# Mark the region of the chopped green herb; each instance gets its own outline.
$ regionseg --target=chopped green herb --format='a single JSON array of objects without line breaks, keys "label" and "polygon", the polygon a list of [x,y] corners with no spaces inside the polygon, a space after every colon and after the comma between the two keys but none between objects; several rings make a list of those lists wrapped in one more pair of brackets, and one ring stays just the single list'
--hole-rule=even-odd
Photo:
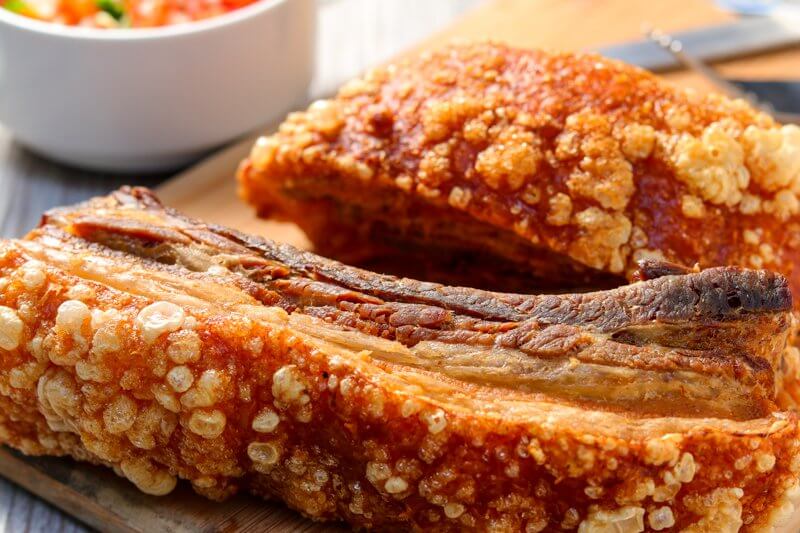
[{"label": "chopped green herb", "polygon": [[112,16],[115,20],[120,21],[125,15],[125,11],[124,7],[120,1],[116,0],[96,0],[96,4],[99,9],[107,13]]},{"label": "chopped green herb", "polygon": [[29,6],[27,4],[24,0],[7,0],[3,5],[4,8],[10,11],[20,14],[30,12]]}]

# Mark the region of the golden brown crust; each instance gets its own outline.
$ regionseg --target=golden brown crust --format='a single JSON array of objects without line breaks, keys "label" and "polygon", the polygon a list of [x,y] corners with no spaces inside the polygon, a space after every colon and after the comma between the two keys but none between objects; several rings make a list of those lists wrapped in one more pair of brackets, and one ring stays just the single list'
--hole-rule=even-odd
[{"label": "golden brown crust", "polygon": [[[326,338],[339,342],[345,341],[350,330],[397,342],[373,351],[372,357],[436,372],[465,382],[544,395],[572,405],[625,411],[631,415],[717,417],[741,420],[761,417],[775,410],[776,395],[782,388],[792,298],[784,277],[769,272],[723,267],[698,272],[663,263],[643,262],[639,273],[645,282],[600,292],[556,295],[503,294],[378,275],[263,239],[190,219],[162,207],[146,189],[125,190],[75,206],[52,210],[43,217],[45,226],[28,237],[63,252],[83,255],[87,241],[101,245],[92,247],[93,254],[124,265],[132,260],[156,260],[149,266],[178,265],[196,273],[222,266],[237,273],[227,278],[264,305],[279,307],[294,315],[298,329],[318,328],[296,318],[304,314],[333,325]],[[109,248],[125,253],[111,255]]]},{"label": "golden brown crust", "polygon": [[[242,236],[152,210],[152,197],[139,191],[139,203],[114,209],[114,196],[96,210],[92,232],[103,226],[109,233],[90,243],[86,218],[54,213],[52,226],[35,231],[25,240],[3,242],[0,258],[0,440],[31,454],[64,454],[107,464],[149,493],[164,494],[181,478],[190,480],[198,493],[221,499],[240,489],[277,497],[314,519],[343,518],[355,526],[442,531],[462,529],[543,531],[561,528],[580,531],[685,529],[689,531],[759,530],[772,524],[796,489],[800,461],[797,416],[779,411],[748,420],[637,415],[582,408],[534,394],[473,383],[378,357],[377,352],[403,351],[398,342],[334,325],[304,313],[265,305],[239,270],[204,263],[165,264],[108,249],[102,242],[126,247],[113,239],[142,235],[156,242],[188,243],[199,240],[219,251],[238,252],[228,236]],[[788,299],[776,304],[785,312]]]},{"label": "golden brown crust", "polygon": [[[349,260],[348,252],[367,249],[374,235],[431,245],[480,249],[521,264],[524,271],[541,273],[549,262],[525,263],[543,252],[565,256],[578,265],[630,277],[639,258],[656,257],[691,265],[737,265],[778,270],[788,276],[795,292],[800,291],[800,275],[794,274],[798,257],[800,173],[800,127],[779,125],[742,102],[676,88],[641,70],[591,54],[554,54],[485,43],[454,46],[375,70],[343,87],[336,98],[316,103],[305,112],[290,115],[277,134],[260,140],[238,171],[242,196],[262,213],[291,219],[304,227],[321,252]],[[545,272],[563,276],[563,266]],[[455,227],[442,228],[448,219]]]}]

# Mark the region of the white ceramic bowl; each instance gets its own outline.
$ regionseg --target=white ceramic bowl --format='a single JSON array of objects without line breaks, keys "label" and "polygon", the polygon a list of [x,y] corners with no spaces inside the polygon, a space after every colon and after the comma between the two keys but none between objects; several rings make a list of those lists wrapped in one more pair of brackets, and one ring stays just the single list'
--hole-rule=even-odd
[{"label": "white ceramic bowl", "polygon": [[305,99],[312,74],[316,17],[315,0],[262,0],[219,17],[191,23],[148,29],[99,29],[64,26],[30,19],[0,9],[0,121],[25,145],[39,153],[68,164],[100,170],[132,172],[164,170],[178,167],[210,150],[281,115]]}]

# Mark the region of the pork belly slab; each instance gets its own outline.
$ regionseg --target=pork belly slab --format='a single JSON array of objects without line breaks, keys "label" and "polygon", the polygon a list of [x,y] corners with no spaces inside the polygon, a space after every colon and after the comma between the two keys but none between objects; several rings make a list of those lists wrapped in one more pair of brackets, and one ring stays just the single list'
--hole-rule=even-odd
[{"label": "pork belly slab", "polygon": [[[239,168],[240,195],[263,216],[292,220],[304,229],[320,254],[392,273],[513,291],[610,288],[633,276],[642,258],[655,258],[704,267],[729,265],[776,270],[786,275],[796,295],[800,293],[800,126],[779,124],[745,102],[680,88],[636,67],[595,55],[518,49],[494,43],[465,43],[431,51],[374,70],[344,86],[334,98],[318,101],[305,111],[291,114],[275,134],[261,138]],[[413,261],[397,261],[415,248],[419,249]]]},{"label": "pork belly slab", "polygon": [[109,466],[150,494],[167,495],[182,478],[207,497],[220,500],[240,490],[280,499],[314,520],[345,520],[353,526],[388,530],[655,531],[671,528],[689,531],[762,530],[790,511],[800,465],[797,415],[778,409],[793,302],[786,279],[774,273],[729,267],[690,271],[664,263],[643,262],[636,283],[607,291],[553,295],[504,294],[372,273],[273,242],[188,218],[162,206],[148,190],[127,188],[80,205],[54,210],[25,239],[2,241],[0,255],[0,440],[29,454],[65,455]]}]

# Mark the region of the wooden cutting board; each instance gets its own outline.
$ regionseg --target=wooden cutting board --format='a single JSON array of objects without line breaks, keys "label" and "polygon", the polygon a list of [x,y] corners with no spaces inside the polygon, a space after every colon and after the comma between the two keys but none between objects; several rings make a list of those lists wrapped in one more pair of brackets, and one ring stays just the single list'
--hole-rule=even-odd
[{"label": "wooden cutting board", "polygon": [[[286,509],[278,503],[268,503],[241,496],[220,504],[212,504],[196,495],[184,484],[168,497],[158,498],[144,495],[106,469],[77,464],[69,460],[50,458],[25,458],[12,451],[0,448],[0,475],[8,478],[93,527],[104,531],[137,532],[170,531],[337,531],[343,528],[315,524]],[[710,1],[686,0],[645,1],[633,0],[491,0],[449,28],[415,47],[436,46],[455,38],[468,39],[492,38],[520,46],[578,50],[638,38],[643,23],[650,22],[668,32],[732,20],[731,16],[717,10]],[[254,136],[229,147],[163,185],[159,192],[165,202],[191,215],[300,246],[309,244],[302,233],[293,225],[259,220],[236,197],[233,176],[238,162],[248,151]],[[721,66],[724,73],[749,77],[781,77],[790,72],[800,72],[800,51],[795,50],[731,62]],[[675,73],[668,76],[676,82],[707,90],[706,82],[688,73]],[[782,530],[786,533],[800,531],[800,514]]]}]

